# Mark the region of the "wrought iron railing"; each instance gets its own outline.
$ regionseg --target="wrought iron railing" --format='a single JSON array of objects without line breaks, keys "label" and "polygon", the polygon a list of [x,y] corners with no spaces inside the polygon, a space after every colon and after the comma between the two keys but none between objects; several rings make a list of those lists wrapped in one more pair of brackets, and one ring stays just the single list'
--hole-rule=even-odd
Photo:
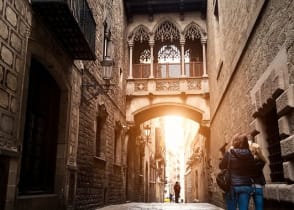
[{"label": "wrought iron railing", "polygon": [[87,0],[31,0],[32,6],[35,11],[39,14],[51,29],[57,36],[61,41],[66,49],[67,49],[74,59],[95,59],[95,46],[96,28],[96,24],[91,10],[88,4]]},{"label": "wrought iron railing", "polygon": [[71,11],[77,22],[78,22],[81,29],[92,50],[95,51],[95,40],[96,28],[96,24],[92,14],[92,12],[88,4],[87,0],[66,0],[69,6]]}]

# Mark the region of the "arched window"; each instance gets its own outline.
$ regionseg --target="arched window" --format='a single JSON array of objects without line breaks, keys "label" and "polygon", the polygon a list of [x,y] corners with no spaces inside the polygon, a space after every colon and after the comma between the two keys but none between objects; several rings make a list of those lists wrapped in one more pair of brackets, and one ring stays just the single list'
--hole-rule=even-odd
[{"label": "arched window", "polygon": [[158,55],[158,59],[159,63],[179,63],[181,58],[180,51],[175,45],[165,45],[159,50]]},{"label": "arched window", "polygon": [[136,78],[148,78],[150,74],[151,53],[149,48],[149,38],[150,40],[148,29],[142,25],[140,25],[134,30],[133,41],[134,39],[133,56],[133,77]]},{"label": "arched window", "polygon": [[181,76],[181,66],[180,61],[181,63],[181,54],[179,48],[175,45],[164,45],[159,49],[158,54],[158,66],[156,74],[157,79],[158,78],[176,78]]},{"label": "arched window", "polygon": [[151,59],[151,54],[150,49],[145,49],[140,55],[140,64],[150,64],[151,60],[150,57]]},{"label": "arched window", "polygon": [[197,24],[193,23],[186,28],[186,29],[184,33],[185,39],[185,72],[186,76],[191,77],[203,76],[203,55],[201,41],[201,29]]}]

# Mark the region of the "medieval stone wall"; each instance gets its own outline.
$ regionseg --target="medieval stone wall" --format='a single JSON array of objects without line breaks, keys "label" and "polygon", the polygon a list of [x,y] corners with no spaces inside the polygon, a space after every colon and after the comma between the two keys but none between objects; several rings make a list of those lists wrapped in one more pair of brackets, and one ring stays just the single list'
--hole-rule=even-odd
[{"label": "medieval stone wall", "polygon": [[0,149],[17,152],[18,150],[17,140],[19,131],[18,127],[20,115],[20,97],[22,89],[22,84],[24,76],[24,69],[26,52],[25,52],[28,41],[29,28],[31,24],[31,11],[27,2],[19,1],[1,1],[0,4],[0,49],[0,123]]},{"label": "medieval stone wall", "polygon": [[[253,1],[249,2],[239,1],[218,1],[218,17],[214,14],[215,8],[212,1],[208,1],[208,40],[212,40],[208,44],[208,69],[210,81],[211,105],[212,109],[211,132],[211,146],[212,164],[216,174],[220,155],[219,150],[223,143],[229,142],[234,133],[239,132],[252,132],[250,125],[254,119],[253,114],[258,112],[267,104],[269,100],[275,100],[278,107],[279,101],[278,96],[284,91],[289,92],[293,83],[293,74],[294,70],[293,65],[293,12],[294,6],[293,1],[276,1]],[[223,199],[219,189],[215,186],[212,201],[216,203],[222,202]],[[288,121],[287,125],[291,126],[293,115],[289,114],[291,108],[291,103],[287,102],[283,107],[288,107],[287,116]],[[221,48],[217,51],[221,53],[219,60],[215,59],[215,46]],[[253,92],[260,94],[258,99],[252,96]],[[293,136],[291,129],[286,136]],[[291,186],[290,184],[285,191],[290,192]],[[278,109],[279,115],[281,116],[285,114]],[[271,199],[277,200],[278,196],[272,196]],[[221,40],[216,40],[219,32]],[[222,42],[223,46],[217,45],[218,42]],[[284,201],[291,201],[291,199],[285,198]],[[259,135],[257,139],[263,139]],[[288,97],[288,101],[293,100]],[[281,127],[280,121],[278,126]],[[266,151],[266,147],[262,148]]]},{"label": "medieval stone wall", "polygon": [[[57,158],[55,179],[56,193],[63,197],[67,197],[67,191],[61,190],[66,188],[65,182],[66,172],[65,167],[66,159],[65,155],[67,150],[68,134],[72,129],[78,130],[68,125],[69,120],[68,114],[72,108],[77,108],[71,105],[70,97],[74,104],[79,104],[79,88],[75,88],[79,83],[77,68],[73,67],[73,62],[52,34],[50,30],[37,14],[33,11],[28,1],[15,0],[9,1],[4,0],[0,2],[0,40],[1,46],[0,53],[1,57],[0,62],[0,128],[0,159],[4,155],[8,155],[8,178],[6,187],[1,187],[1,196],[5,200],[5,209],[27,208],[33,209],[32,204],[39,205],[48,205],[48,207],[56,208],[64,205],[64,200],[58,200],[57,196],[49,198],[38,199],[33,196],[29,198],[17,199],[18,185],[23,144],[23,137],[29,81],[29,76],[31,61],[32,57],[42,63],[58,84],[61,91],[61,104],[60,109],[66,110],[59,115],[59,133],[57,143]],[[69,97],[71,91],[68,89],[73,86],[73,96]],[[77,73],[77,75],[71,80],[71,75]],[[76,83],[75,85],[71,85],[71,82]],[[77,121],[74,118],[73,122]],[[74,137],[74,135],[69,136]]]},{"label": "medieval stone wall", "polygon": [[[97,60],[94,62],[83,62],[85,67],[92,73],[101,85],[105,82],[102,79],[102,67],[100,62],[103,60],[104,26],[105,21],[110,26],[111,36],[111,48],[109,49],[110,57],[114,60],[112,86],[110,91],[106,94],[99,94],[97,98],[89,100],[82,99],[80,109],[78,156],[77,163],[78,171],[77,182],[76,205],[76,209],[92,209],[96,207],[125,201],[126,197],[125,175],[125,159],[121,159],[124,153],[125,144],[124,131],[122,131],[120,151],[116,150],[115,135],[116,124],[125,125],[125,81],[127,69],[127,49],[124,29],[125,29],[125,21],[123,5],[123,1],[97,1],[91,0],[89,2],[96,24],[96,52]],[[100,156],[95,152],[96,136],[96,117],[102,113],[106,116],[101,133],[102,149]],[[87,92],[85,94],[86,98],[91,97],[91,93]],[[113,154],[118,151],[117,157]],[[104,107],[103,111],[100,107]]]}]

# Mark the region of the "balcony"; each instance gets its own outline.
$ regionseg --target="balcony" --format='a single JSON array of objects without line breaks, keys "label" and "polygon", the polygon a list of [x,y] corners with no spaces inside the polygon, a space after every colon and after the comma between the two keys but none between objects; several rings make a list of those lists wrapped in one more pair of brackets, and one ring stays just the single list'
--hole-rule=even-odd
[{"label": "balcony", "polygon": [[[181,64],[179,63],[154,63],[154,77],[157,78],[176,78],[181,77]],[[185,75],[188,77],[201,77],[203,74],[203,62],[187,62],[189,63],[185,63]],[[149,78],[150,74],[150,64],[133,64],[133,78],[139,79],[139,78],[143,79],[144,78]]]},{"label": "balcony", "polygon": [[133,64],[133,71],[132,79],[127,79],[127,94],[131,96],[140,96],[147,95],[150,93],[157,95],[176,95],[185,93],[194,95],[200,94],[204,94],[209,92],[208,83],[208,78],[203,76],[203,62],[190,62],[185,64],[185,74],[183,77],[181,74],[181,63],[166,63],[162,64],[156,63],[153,64],[154,72],[154,78],[150,78],[150,64]]},{"label": "balcony", "polygon": [[40,15],[40,16],[60,41],[66,51],[70,54],[73,59],[90,60],[96,60],[95,51],[95,47],[96,25],[92,13],[86,0],[31,0],[32,6],[36,13]]}]

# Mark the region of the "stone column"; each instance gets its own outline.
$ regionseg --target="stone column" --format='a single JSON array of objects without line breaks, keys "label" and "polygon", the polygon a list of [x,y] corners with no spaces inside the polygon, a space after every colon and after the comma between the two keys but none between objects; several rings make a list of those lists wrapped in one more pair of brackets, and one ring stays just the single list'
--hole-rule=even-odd
[{"label": "stone column", "polygon": [[183,38],[180,39],[181,51],[181,76],[184,77],[186,76],[185,71],[185,60],[184,53],[185,55],[184,49],[185,39]]},{"label": "stone column", "polygon": [[205,47],[207,40],[207,38],[201,38],[202,47],[203,53],[203,75],[201,76],[206,77],[208,77],[206,70],[206,45]]},{"label": "stone column", "polygon": [[128,43],[129,47],[129,57],[130,55],[129,60],[129,75],[128,79],[132,79],[133,77],[133,76],[132,61],[133,63],[132,59],[133,55],[133,41],[129,41]]},{"label": "stone column", "polygon": [[152,39],[149,40],[150,52],[150,74],[149,78],[154,78],[154,69],[153,71],[154,58],[153,54],[154,40]]}]

